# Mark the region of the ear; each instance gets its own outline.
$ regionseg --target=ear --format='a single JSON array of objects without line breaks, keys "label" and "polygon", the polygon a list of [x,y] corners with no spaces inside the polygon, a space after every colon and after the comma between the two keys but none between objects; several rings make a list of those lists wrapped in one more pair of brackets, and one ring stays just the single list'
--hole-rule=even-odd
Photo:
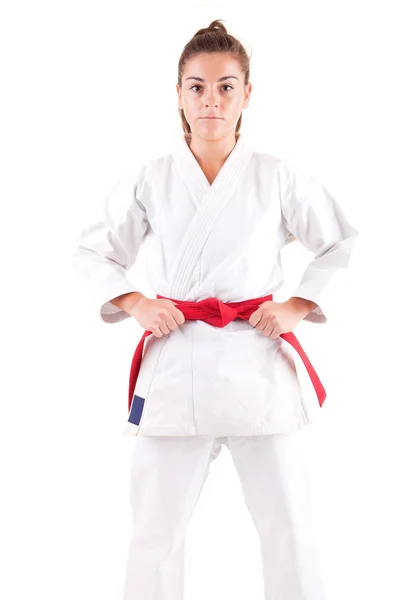
[{"label": "ear", "polygon": [[178,97],[178,107],[179,109],[183,109],[182,103],[181,92],[180,88],[178,84],[176,84],[176,89]]},{"label": "ear", "polygon": [[245,95],[245,99],[243,104],[243,108],[247,108],[249,106],[249,102],[252,89],[252,85],[251,82],[249,82],[246,87]]}]

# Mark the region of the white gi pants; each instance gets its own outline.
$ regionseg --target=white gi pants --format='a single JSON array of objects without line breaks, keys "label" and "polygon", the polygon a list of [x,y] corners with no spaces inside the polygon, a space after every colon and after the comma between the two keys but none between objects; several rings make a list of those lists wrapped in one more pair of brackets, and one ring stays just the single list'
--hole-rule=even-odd
[{"label": "white gi pants", "polygon": [[313,502],[311,473],[308,468],[303,445],[303,428],[290,433],[254,436],[217,438],[205,436],[184,437],[138,436],[134,438],[130,497],[133,514],[133,530],[129,548],[124,595],[124,600],[184,600],[184,541],[186,530],[208,474],[210,465],[219,454],[224,443],[229,450],[241,483],[245,501],[259,535],[263,570],[265,600],[325,600],[326,596],[319,567],[318,550],[314,537],[312,515]]}]

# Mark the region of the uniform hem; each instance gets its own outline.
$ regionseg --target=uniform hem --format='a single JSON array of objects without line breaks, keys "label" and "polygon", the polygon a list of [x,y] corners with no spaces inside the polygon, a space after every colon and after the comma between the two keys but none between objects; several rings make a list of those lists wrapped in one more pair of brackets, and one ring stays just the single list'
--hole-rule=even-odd
[{"label": "uniform hem", "polygon": [[235,436],[245,436],[268,435],[291,432],[302,428],[307,425],[311,425],[314,421],[304,419],[295,422],[291,425],[286,424],[278,426],[252,427],[240,430],[214,430],[210,429],[206,431],[194,431],[190,432],[187,428],[178,427],[171,425],[152,427],[140,427],[128,422],[124,428],[122,434],[129,436],[176,436],[185,437],[210,436],[220,437]]}]

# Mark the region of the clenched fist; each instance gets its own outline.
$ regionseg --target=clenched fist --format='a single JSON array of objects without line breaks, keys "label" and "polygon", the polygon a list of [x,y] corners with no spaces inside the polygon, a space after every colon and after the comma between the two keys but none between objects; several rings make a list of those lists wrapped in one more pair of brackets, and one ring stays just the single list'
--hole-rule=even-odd
[{"label": "clenched fist", "polygon": [[316,303],[302,298],[293,297],[284,302],[268,301],[261,304],[257,310],[253,312],[249,319],[249,323],[267,337],[273,339],[277,339],[281,333],[286,333],[291,332],[302,319],[312,310],[318,306]]},{"label": "clenched fist", "polygon": [[182,312],[176,307],[174,302],[168,299],[151,299],[143,296],[127,311],[144,329],[150,331],[158,338],[168,334],[172,331],[177,329],[177,327],[185,322],[185,318]]}]

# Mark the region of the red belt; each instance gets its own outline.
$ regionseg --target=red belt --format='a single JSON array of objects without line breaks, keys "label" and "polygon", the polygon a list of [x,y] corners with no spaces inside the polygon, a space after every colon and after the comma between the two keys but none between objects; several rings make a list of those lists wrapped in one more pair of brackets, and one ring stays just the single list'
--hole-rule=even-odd
[{"label": "red belt", "polygon": [[[244,320],[248,320],[253,312],[258,309],[259,305],[266,301],[273,300],[273,295],[237,302],[225,303],[215,298],[210,298],[200,301],[184,301],[167,298],[157,294],[157,298],[168,299],[176,303],[177,308],[184,314],[186,320],[202,320],[216,327],[223,327],[235,319],[240,318]],[[296,337],[292,332],[280,334],[280,337],[286,340],[299,354],[307,370],[317,395],[321,408],[326,397],[326,392],[319,378]],[[130,372],[128,407],[128,411],[130,411],[135,388],[141,364],[145,340],[153,332],[146,330],[138,344],[133,357]]]}]

